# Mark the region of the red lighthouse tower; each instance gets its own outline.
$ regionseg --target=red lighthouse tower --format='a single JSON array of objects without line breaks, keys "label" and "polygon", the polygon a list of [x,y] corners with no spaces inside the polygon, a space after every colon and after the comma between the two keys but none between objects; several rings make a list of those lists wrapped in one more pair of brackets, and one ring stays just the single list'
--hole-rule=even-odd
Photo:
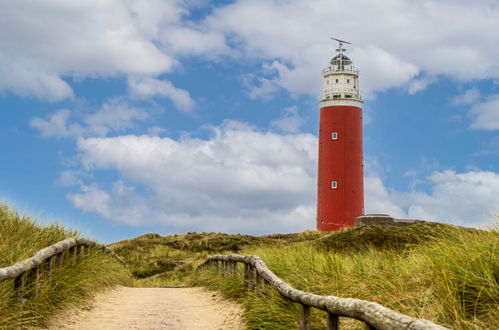
[{"label": "red lighthouse tower", "polygon": [[322,71],[324,82],[320,103],[319,153],[318,162],[317,229],[321,231],[337,231],[344,227],[354,227],[354,218],[363,215],[364,210],[363,165],[362,130],[362,98],[359,91],[359,73],[354,67],[350,58],[345,55],[346,50],[342,45],[347,42],[332,38],[339,42],[337,53],[331,60],[328,67]]}]

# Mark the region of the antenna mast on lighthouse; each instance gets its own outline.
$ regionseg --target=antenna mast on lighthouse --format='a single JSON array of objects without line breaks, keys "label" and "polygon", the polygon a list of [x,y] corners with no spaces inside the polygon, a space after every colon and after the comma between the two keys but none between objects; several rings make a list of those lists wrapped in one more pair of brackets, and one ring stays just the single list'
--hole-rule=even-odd
[{"label": "antenna mast on lighthouse", "polygon": [[343,43],[350,44],[351,44],[350,42],[346,41],[331,37],[330,39],[334,40],[339,42],[339,45],[337,49],[335,50],[340,53],[341,52],[346,52],[346,49],[343,48]]}]

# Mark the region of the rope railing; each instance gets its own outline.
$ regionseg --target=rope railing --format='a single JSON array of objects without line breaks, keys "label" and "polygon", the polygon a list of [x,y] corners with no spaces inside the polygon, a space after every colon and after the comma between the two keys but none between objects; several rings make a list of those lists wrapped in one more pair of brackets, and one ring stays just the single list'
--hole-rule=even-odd
[{"label": "rope railing", "polygon": [[295,289],[283,281],[267,268],[264,262],[260,257],[253,255],[244,256],[233,254],[229,255],[216,255],[210,256],[197,267],[201,270],[208,269],[216,269],[220,275],[237,275],[239,271],[238,263],[243,263],[243,279],[248,289],[254,291],[260,290],[263,285],[267,284],[286,298],[302,305],[301,313],[300,330],[310,330],[310,320],[311,308],[316,308],[327,312],[327,329],[336,330],[340,327],[339,317],[347,317],[359,320],[365,323],[367,329],[394,330],[406,329],[415,330],[441,330],[448,329],[424,319],[414,318],[394,311],[374,302],[351,298],[342,298],[334,296],[322,296]]},{"label": "rope railing", "polygon": [[126,264],[121,258],[114,253],[111,249],[104,245],[85,238],[74,237],[66,239],[36,252],[34,256],[26,259],[8,267],[0,268],[0,282],[8,280],[14,280],[14,288],[15,294],[21,304],[25,296],[25,290],[28,280],[34,281],[34,289],[33,293],[34,297],[38,297],[40,288],[40,269],[45,266],[46,273],[50,277],[54,268],[63,266],[65,261],[65,254],[75,261],[85,254],[85,249],[91,249],[95,248],[110,254],[118,261],[123,264]]}]

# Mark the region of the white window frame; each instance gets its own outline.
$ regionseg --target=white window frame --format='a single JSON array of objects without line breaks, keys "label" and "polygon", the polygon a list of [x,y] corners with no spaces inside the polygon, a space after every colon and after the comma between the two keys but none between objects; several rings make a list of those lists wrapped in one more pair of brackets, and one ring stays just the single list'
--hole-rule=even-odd
[{"label": "white window frame", "polygon": [[331,137],[332,140],[338,140],[338,133],[336,132],[332,132]]},{"label": "white window frame", "polygon": [[337,186],[337,181],[331,181],[331,189],[337,189],[338,185]]}]

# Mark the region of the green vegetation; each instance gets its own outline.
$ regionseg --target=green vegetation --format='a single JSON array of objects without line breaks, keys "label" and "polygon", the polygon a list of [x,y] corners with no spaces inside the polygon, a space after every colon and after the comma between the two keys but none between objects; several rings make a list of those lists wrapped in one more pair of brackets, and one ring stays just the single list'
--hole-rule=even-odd
[{"label": "green vegetation", "polygon": [[[68,267],[56,268],[51,279],[42,273],[40,297],[26,300],[22,311],[15,302],[12,281],[0,282],[0,328],[17,328],[43,325],[47,317],[69,304],[78,304],[98,290],[118,283],[139,286],[157,286],[181,284],[203,285],[239,302],[245,307],[244,319],[250,329],[288,329],[297,327],[300,313],[298,305],[286,300],[270,288],[248,293],[241,280],[241,274],[234,277],[222,277],[211,271],[197,272],[196,267],[207,255],[226,253],[253,254],[260,256],[274,273],[296,288],[318,294],[357,298],[374,301],[405,314],[428,319],[453,329],[493,329],[499,316],[499,260],[496,249],[499,237],[498,228],[484,231],[439,224],[420,222],[406,227],[366,227],[346,230],[336,233],[322,233],[311,231],[295,234],[277,234],[258,237],[217,233],[191,233],[167,236],[149,233],[133,239],[117,242],[110,245],[127,263],[134,278],[133,283],[124,268],[108,255],[97,252],[87,255],[79,262],[68,261]],[[56,225],[42,226],[0,204],[0,267],[6,267],[31,256],[38,250],[64,239],[79,234]],[[325,313],[315,310],[312,314],[312,328],[325,328]],[[350,329],[361,328],[361,324],[349,318],[341,321]]]},{"label": "green vegetation", "polygon": [[[40,292],[37,298],[31,297],[27,299],[21,309],[14,296],[12,279],[0,283],[0,329],[42,326],[49,316],[68,305],[78,304],[92,296],[97,291],[118,284],[126,284],[130,282],[129,275],[123,266],[115,261],[111,256],[100,252],[86,253],[77,263],[67,257],[64,267],[54,269],[51,279],[45,273],[45,268],[41,269],[40,286]],[[47,226],[41,226],[29,218],[21,216],[5,205],[0,204],[0,267],[7,267],[32,256],[41,249],[70,237],[78,236],[77,232],[68,230],[55,224]],[[28,297],[33,291],[33,285],[28,283],[27,291]]]},{"label": "green vegetation", "polygon": [[[313,241],[275,246],[266,246],[244,249],[242,253],[259,255],[276,275],[298,289],[318,294],[351,297],[373,301],[405,314],[430,320],[453,329],[494,329],[499,318],[499,260],[496,249],[499,237],[497,228],[489,231],[479,231],[438,224],[419,223],[403,228],[371,227],[344,230]],[[247,294],[239,277],[220,277],[212,271],[204,271],[191,278],[192,285],[203,285],[222,292],[226,297],[235,299],[244,305],[246,311],[243,316],[250,329],[287,329],[299,327],[299,306],[284,299],[272,289],[266,288],[263,292]],[[325,312],[313,311],[312,328],[325,328]],[[344,318],[348,328],[361,328],[360,323]]]},{"label": "green vegetation", "polygon": [[145,234],[136,238],[117,242],[109,245],[116,253],[126,261],[133,275],[136,279],[135,285],[146,287],[151,286],[176,285],[185,283],[197,264],[207,256],[211,254],[228,253],[242,253],[241,250],[263,246],[271,246],[306,241],[313,241],[327,234],[310,231],[297,234],[276,234],[259,237],[247,235],[235,235],[219,233],[192,233],[164,236],[154,233]]}]

